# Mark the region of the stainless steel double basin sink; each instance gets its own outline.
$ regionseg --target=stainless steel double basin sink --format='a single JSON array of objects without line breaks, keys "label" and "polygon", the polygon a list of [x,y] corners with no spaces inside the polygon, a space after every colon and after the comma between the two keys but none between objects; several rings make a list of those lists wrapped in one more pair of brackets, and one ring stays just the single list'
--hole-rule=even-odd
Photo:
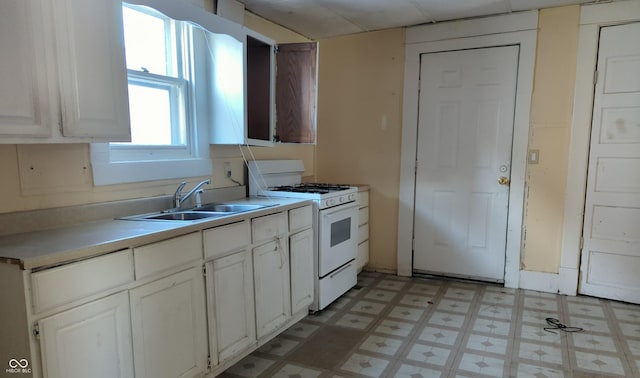
[{"label": "stainless steel double basin sink", "polygon": [[276,204],[252,204],[230,203],[210,203],[201,206],[183,210],[177,209],[169,209],[158,212],[131,216],[120,218],[126,220],[136,220],[181,221],[196,221],[232,215],[243,212],[251,211],[269,207],[276,206]]}]

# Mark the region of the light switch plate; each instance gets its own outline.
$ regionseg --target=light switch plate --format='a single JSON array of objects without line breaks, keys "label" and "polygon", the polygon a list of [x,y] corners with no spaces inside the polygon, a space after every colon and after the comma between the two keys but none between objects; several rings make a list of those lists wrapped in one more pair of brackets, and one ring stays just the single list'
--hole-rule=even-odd
[{"label": "light switch plate", "polygon": [[528,164],[538,164],[539,158],[539,150],[537,149],[530,149],[528,152]]}]

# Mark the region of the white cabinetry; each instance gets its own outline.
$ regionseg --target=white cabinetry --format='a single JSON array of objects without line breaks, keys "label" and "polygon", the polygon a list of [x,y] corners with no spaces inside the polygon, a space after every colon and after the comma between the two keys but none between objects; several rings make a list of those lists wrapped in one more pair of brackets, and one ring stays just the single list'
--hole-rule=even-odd
[{"label": "white cabinetry", "polygon": [[358,253],[356,259],[357,272],[361,272],[368,263],[369,259],[369,189],[364,190],[360,189],[358,193],[359,211],[358,241]]},{"label": "white cabinetry", "polygon": [[0,49],[4,52],[0,65],[0,143],[48,143],[102,141],[128,141],[130,137],[127,86],[122,25],[121,2],[116,0],[95,1],[77,0],[7,0],[0,3]]},{"label": "white cabinetry", "polygon": [[313,263],[313,230],[310,228],[292,235],[289,240],[290,252],[291,286],[291,299],[292,313],[294,314],[306,308],[313,302],[314,297],[313,276],[314,278]]},{"label": "white cabinetry", "polygon": [[253,249],[256,311],[256,319],[257,337],[260,338],[267,335],[285,323],[291,315],[289,265],[286,239],[280,238]]},{"label": "white cabinetry", "polygon": [[77,307],[43,319],[39,321],[41,351],[42,349],[42,368],[45,378],[84,378],[88,377],[103,378],[134,378],[131,342],[131,326],[129,316],[129,297],[126,291]]},{"label": "white cabinetry", "polygon": [[205,257],[215,259],[206,263],[209,322],[209,336],[212,365],[216,366],[246,350],[255,342],[255,323],[252,256],[249,247],[250,242],[249,221],[243,221],[238,223],[217,227],[204,231]]},{"label": "white cabinetry", "polygon": [[[144,377],[155,378],[195,377],[203,374],[207,368],[207,350],[204,281],[201,268],[193,268],[131,290],[131,316],[135,370],[135,377],[140,378]],[[175,253],[181,253],[178,249]]]},{"label": "white cabinetry", "polygon": [[45,137],[49,135],[52,121],[49,102],[49,87],[51,83],[47,70],[47,58],[45,52],[43,17],[43,12],[40,0],[3,0],[0,4],[0,49],[3,53],[0,63],[0,118],[0,136],[35,136]]}]

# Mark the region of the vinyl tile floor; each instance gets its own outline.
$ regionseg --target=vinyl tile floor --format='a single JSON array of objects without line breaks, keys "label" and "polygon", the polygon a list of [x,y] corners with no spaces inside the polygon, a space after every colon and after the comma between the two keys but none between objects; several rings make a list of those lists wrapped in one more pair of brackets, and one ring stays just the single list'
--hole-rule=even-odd
[{"label": "vinyl tile floor", "polygon": [[[364,272],[358,276],[358,285],[324,310],[308,316],[223,373],[222,377],[489,377],[640,377],[640,306],[583,296],[571,297],[524,290],[508,289],[498,285],[442,279],[405,278],[376,273]],[[581,332],[565,332],[572,330],[545,330],[549,325],[545,318],[557,319],[565,326],[583,328]]]}]

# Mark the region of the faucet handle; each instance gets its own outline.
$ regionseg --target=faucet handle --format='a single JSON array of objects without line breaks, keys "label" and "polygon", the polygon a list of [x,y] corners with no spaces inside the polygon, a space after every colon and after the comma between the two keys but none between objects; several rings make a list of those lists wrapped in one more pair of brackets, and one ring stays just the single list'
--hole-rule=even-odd
[{"label": "faucet handle", "polygon": [[184,188],[186,185],[186,181],[182,181],[179,185],[175,192],[176,195],[180,194],[180,193]]}]

